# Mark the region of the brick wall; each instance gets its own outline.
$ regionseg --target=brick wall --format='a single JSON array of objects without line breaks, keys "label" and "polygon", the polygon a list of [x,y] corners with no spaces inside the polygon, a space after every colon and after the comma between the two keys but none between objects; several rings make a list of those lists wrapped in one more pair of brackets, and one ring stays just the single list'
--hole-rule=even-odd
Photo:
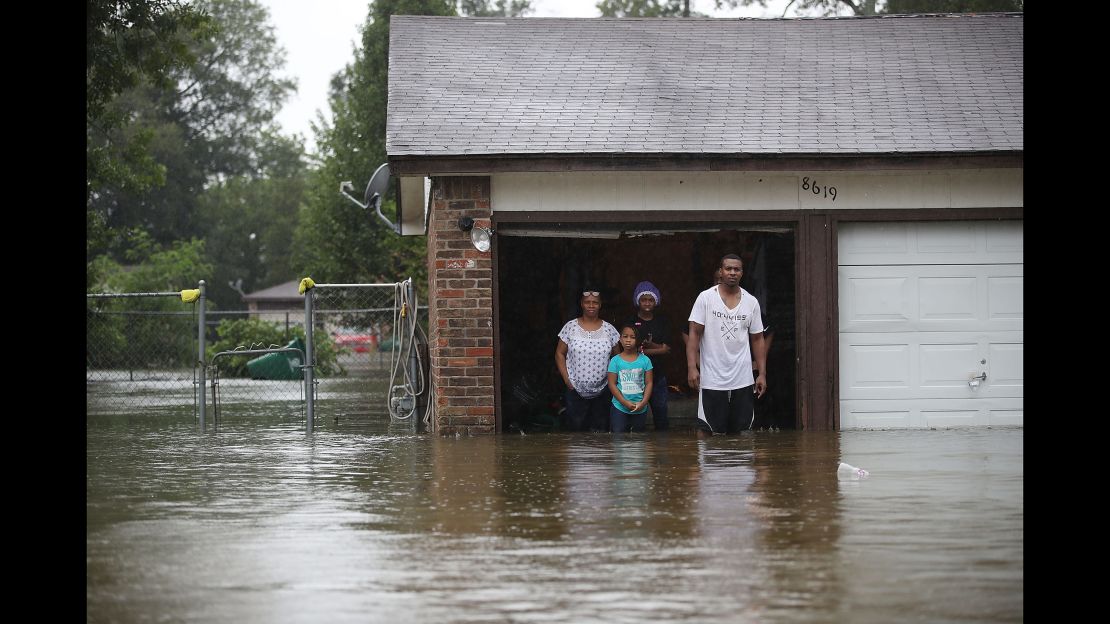
[{"label": "brick wall", "polygon": [[492,289],[493,272],[490,252],[477,252],[471,243],[469,233],[458,230],[458,219],[464,216],[472,217],[477,225],[490,227],[490,177],[439,177],[432,180],[433,205],[429,221],[428,247],[429,277],[429,349],[431,378],[434,389],[434,415],[431,431],[440,435],[496,433],[494,391]]}]

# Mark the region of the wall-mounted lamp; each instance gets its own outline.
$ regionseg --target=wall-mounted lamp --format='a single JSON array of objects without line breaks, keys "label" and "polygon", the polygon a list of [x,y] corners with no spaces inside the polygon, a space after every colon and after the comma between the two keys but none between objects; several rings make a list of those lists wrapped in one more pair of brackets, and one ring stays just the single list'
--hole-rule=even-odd
[{"label": "wall-mounted lamp", "polygon": [[461,231],[470,232],[471,242],[478,251],[483,252],[489,251],[491,244],[491,238],[494,233],[493,229],[480,226],[475,226],[473,218],[465,216],[458,219],[458,226]]}]

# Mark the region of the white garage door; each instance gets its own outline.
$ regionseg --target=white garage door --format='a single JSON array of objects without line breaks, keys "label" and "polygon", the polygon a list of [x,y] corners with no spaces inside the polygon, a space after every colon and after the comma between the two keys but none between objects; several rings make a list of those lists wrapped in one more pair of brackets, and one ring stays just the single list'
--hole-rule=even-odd
[{"label": "white garage door", "polygon": [[841,428],[913,428],[1023,424],[1023,226],[1021,221],[894,223],[846,223],[839,226],[839,359]]}]

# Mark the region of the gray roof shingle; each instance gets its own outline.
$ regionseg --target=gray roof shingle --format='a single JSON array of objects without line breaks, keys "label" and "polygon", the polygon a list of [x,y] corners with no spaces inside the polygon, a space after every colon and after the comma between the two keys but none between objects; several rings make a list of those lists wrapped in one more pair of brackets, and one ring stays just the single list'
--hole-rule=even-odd
[{"label": "gray roof shingle", "polygon": [[1023,151],[1023,14],[813,19],[656,19],[464,18],[393,16],[391,22],[387,146],[388,156],[650,154],[789,155]]}]

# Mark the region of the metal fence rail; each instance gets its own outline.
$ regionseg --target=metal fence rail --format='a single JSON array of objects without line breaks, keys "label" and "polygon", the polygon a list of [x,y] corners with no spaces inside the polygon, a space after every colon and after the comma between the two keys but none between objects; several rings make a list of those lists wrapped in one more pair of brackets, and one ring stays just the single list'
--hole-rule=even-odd
[{"label": "metal fence rail", "polygon": [[[305,418],[305,397],[303,375],[304,355],[303,311],[289,311],[260,313],[248,311],[209,311],[207,315],[206,332],[209,337],[206,359],[209,384],[206,395],[208,404],[219,408],[219,425],[251,414],[301,419]],[[286,349],[282,354],[274,351]]]},{"label": "metal fence rail", "polygon": [[[218,428],[222,418],[227,418],[229,408],[232,415],[255,411],[270,415],[305,417],[304,369],[305,355],[301,348],[273,346],[265,349],[237,349],[215,353],[209,365],[210,391],[209,400],[212,406],[213,424]],[[221,379],[220,372],[222,368],[230,372],[239,371],[236,359],[247,363],[248,377],[228,377]]]},{"label": "metal fence rail", "polygon": [[[87,294],[86,356],[87,414],[135,410],[160,410],[192,409],[199,415],[203,404],[198,403],[198,390],[204,386],[203,367],[198,366],[199,340],[198,324],[203,316],[203,296],[200,289],[195,291]],[[185,292],[201,296],[185,303]]]},{"label": "metal fence rail", "polygon": [[415,430],[419,400],[425,389],[421,344],[426,343],[427,308],[418,307],[411,279],[395,284],[318,284],[306,291],[304,311],[206,311],[203,280],[197,290],[157,293],[87,294],[87,413],[120,413],[158,408],[194,410],[201,431],[205,428],[206,406],[219,411],[210,413],[224,423],[243,414],[304,418],[307,432],[312,432],[317,402],[324,418],[389,413],[394,422],[411,422]]},{"label": "metal fence rail", "polygon": [[[415,371],[411,367],[411,335],[420,318],[419,309],[413,300],[411,280],[399,283],[377,284],[317,284],[305,294],[311,294],[311,313],[314,321],[311,346],[315,394],[313,403],[317,416],[335,418],[378,413],[394,404],[390,412],[395,420],[407,421],[415,410],[415,400],[400,405],[392,398],[405,393],[394,386],[403,386]],[[419,383],[408,383],[419,392]]]}]

